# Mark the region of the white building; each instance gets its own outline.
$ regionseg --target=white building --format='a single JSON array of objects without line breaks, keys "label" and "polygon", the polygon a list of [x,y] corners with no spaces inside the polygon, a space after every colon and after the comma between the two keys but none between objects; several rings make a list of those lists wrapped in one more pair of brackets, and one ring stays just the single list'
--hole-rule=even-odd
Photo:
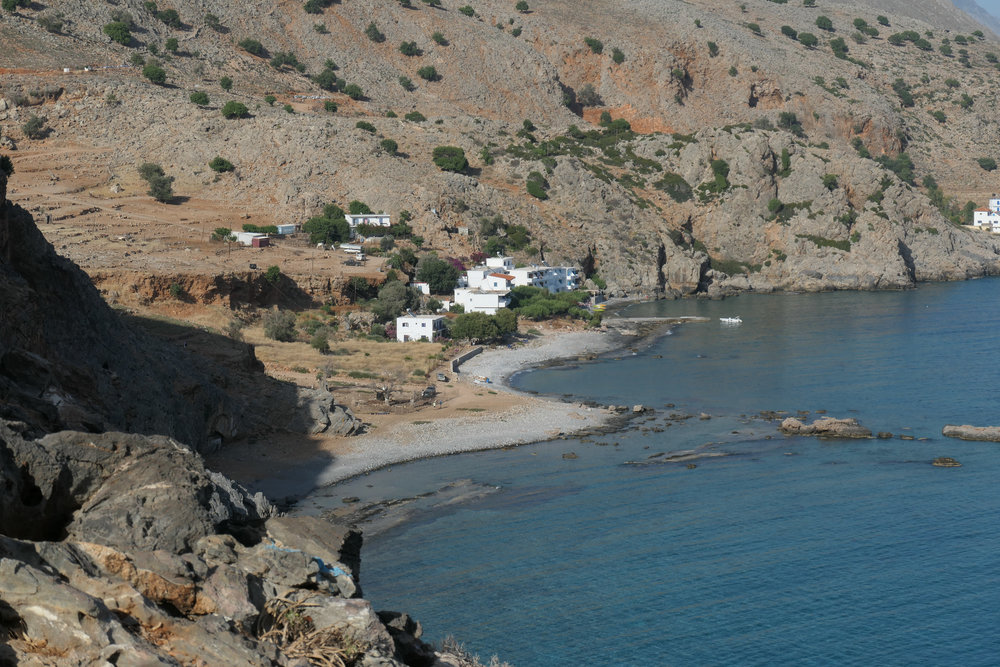
[{"label": "white building", "polygon": [[989,201],[988,209],[978,209],[974,211],[973,225],[980,228],[991,231],[995,233],[1000,233],[1000,197],[994,194]]},{"label": "white building", "polygon": [[498,309],[509,307],[511,299],[509,291],[493,291],[467,287],[455,288],[455,303],[464,307],[465,313],[480,312],[495,316]]},{"label": "white building", "polygon": [[575,290],[579,288],[580,278],[578,268],[563,266],[554,267],[537,265],[528,267],[515,268],[513,259],[509,257],[493,257],[487,259],[485,265],[468,270],[464,281],[460,282],[461,287],[485,287],[483,283],[489,283],[494,279],[490,276],[508,276],[511,284],[507,289],[520,286],[531,286],[543,288],[553,293]]},{"label": "white building", "polygon": [[408,315],[396,317],[396,339],[401,342],[414,341],[424,339],[432,342],[444,327],[445,316],[441,315]]},{"label": "white building", "polygon": [[345,214],[345,218],[352,230],[360,225],[366,225],[384,227],[390,227],[391,223],[390,214],[386,213],[370,213],[366,214]]},{"label": "white building", "polygon": [[258,240],[256,244],[254,242],[255,239],[266,239],[268,235],[255,232],[241,232],[233,232],[233,234],[239,244],[246,246],[260,245],[262,242]]},{"label": "white building", "polygon": [[277,226],[277,234],[282,235],[294,234],[297,230],[297,225],[293,224],[282,224]]},{"label": "white building", "polygon": [[418,281],[414,281],[410,283],[410,287],[416,290],[422,294],[429,296],[430,294],[430,288],[429,283],[425,282]]}]

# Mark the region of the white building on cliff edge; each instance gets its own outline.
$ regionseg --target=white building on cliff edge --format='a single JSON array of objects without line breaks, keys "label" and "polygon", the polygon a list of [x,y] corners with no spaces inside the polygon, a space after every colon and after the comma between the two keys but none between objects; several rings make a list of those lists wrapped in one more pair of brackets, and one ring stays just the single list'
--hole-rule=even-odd
[{"label": "white building on cliff edge", "polygon": [[973,226],[996,233],[1000,233],[1000,198],[995,194],[989,199],[988,209],[978,209],[974,211]]}]

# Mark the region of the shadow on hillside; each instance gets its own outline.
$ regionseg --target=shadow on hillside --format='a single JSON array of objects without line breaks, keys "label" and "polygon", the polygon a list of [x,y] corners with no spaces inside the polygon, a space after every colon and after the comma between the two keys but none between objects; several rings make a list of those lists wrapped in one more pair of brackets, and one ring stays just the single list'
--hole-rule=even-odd
[{"label": "shadow on hillside", "polygon": [[[308,407],[299,408],[300,388],[293,383],[276,379],[265,374],[263,364],[257,359],[252,345],[235,340],[216,331],[169,319],[129,315],[124,318],[135,327],[174,347],[179,375],[183,376],[185,365],[210,376],[213,384],[229,395],[235,408],[231,416],[235,419],[236,435],[216,433],[221,442],[221,449],[204,457],[210,468],[224,472],[252,490],[282,488],[285,496],[306,493],[316,486],[320,474],[335,458],[322,452],[309,432]],[[272,458],[267,469],[274,479],[255,477],[255,473],[238,474],[241,471],[261,470],[248,459],[250,451],[261,451],[259,445],[264,444],[262,457],[267,457],[271,450],[267,445],[271,440],[280,442],[290,459]],[[289,497],[270,498],[279,504],[285,504]],[[280,484],[271,483],[279,478]]]}]

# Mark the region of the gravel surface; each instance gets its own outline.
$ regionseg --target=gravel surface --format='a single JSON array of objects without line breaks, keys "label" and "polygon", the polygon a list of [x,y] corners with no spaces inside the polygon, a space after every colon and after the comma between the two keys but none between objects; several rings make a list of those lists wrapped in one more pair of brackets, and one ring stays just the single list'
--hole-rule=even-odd
[{"label": "gravel surface", "polygon": [[[352,439],[353,452],[339,455],[319,476],[319,486],[326,485],[395,463],[428,457],[536,442],[603,425],[611,415],[606,409],[532,396],[529,403],[502,410],[456,418],[437,419],[424,423],[407,423],[398,425],[391,430]],[[501,391],[515,392],[503,383],[517,371],[560,358],[605,352],[615,346],[615,336],[597,332],[575,332],[547,336],[523,346],[488,350],[464,364],[461,369],[462,381],[471,381],[474,376],[485,376],[491,379],[491,387]]]}]

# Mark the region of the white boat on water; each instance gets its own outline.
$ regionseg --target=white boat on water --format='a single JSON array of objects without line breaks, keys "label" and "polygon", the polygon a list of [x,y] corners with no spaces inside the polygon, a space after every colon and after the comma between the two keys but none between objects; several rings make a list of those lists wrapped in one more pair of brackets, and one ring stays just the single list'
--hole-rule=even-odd
[{"label": "white boat on water", "polygon": [[738,316],[733,317],[720,317],[720,322],[724,324],[735,324],[737,325],[742,323],[742,319]]}]

